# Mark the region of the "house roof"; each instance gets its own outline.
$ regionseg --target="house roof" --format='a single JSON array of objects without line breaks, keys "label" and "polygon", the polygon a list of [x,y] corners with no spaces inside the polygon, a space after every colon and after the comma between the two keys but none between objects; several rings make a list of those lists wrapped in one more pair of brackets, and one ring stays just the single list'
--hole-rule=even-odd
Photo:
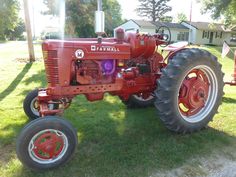
[{"label": "house roof", "polygon": [[165,26],[169,27],[169,28],[184,29],[189,29],[187,27],[179,23],[175,23],[165,22],[153,22],[151,23],[155,24],[156,27]]},{"label": "house roof", "polygon": [[135,22],[139,27],[155,27],[155,25],[150,22],[151,21],[139,20],[135,20],[131,19],[131,21]]},{"label": "house roof", "polygon": [[157,28],[161,26],[166,26],[170,28],[171,29],[175,28],[176,29],[185,29],[185,30],[189,29],[188,27],[182,24],[182,23],[186,23],[197,29],[202,30],[209,30],[220,31],[229,32],[234,31],[236,30],[236,26],[230,29],[226,28],[225,25],[216,23],[202,22],[194,22],[184,21],[180,23],[161,22],[154,22],[143,20],[136,20],[132,19],[129,21],[132,21],[138,25],[138,26],[142,28],[142,27],[151,28]]},{"label": "house roof", "polygon": [[138,26],[143,27],[156,28],[157,26],[157,28],[161,26],[166,26],[170,28],[185,29],[189,29],[183,25],[178,23],[162,22],[155,22],[140,20],[133,20],[131,21],[135,22]]},{"label": "house roof", "polygon": [[182,24],[183,22],[188,24],[192,26],[197,29],[202,30],[209,30],[209,29],[217,31],[223,31],[227,32],[228,30],[228,32],[232,30],[226,28],[224,24],[213,23],[205,22],[195,22],[183,21]]}]

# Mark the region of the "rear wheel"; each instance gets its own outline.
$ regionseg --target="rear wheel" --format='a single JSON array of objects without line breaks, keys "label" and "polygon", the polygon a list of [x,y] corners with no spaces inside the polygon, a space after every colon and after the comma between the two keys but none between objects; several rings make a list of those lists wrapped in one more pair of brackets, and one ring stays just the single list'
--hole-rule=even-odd
[{"label": "rear wheel", "polygon": [[17,146],[16,150],[18,158],[23,164],[32,169],[37,170],[45,170],[54,168],[64,164],[71,158],[75,151],[77,143],[77,133],[69,122],[60,118],[50,116],[48,117],[42,118],[34,120],[24,127],[17,140]]},{"label": "rear wheel", "polygon": [[134,94],[136,95],[131,95],[129,99],[126,101],[125,101],[121,99],[124,104],[129,108],[142,108],[149,107],[154,105],[155,98],[154,94],[147,94],[149,95],[145,94],[146,95],[142,94]]},{"label": "rear wheel", "polygon": [[185,50],[178,52],[170,61],[167,67],[163,69],[163,73],[158,83],[158,88],[155,93],[157,98],[155,105],[159,112],[160,117],[166,126],[168,128],[173,131],[183,133],[188,133],[197,131],[205,127],[212,119],[217,112],[217,110],[221,102],[223,94],[223,74],[221,71],[221,65],[217,62],[217,58],[205,50],[193,49],[185,49]]}]

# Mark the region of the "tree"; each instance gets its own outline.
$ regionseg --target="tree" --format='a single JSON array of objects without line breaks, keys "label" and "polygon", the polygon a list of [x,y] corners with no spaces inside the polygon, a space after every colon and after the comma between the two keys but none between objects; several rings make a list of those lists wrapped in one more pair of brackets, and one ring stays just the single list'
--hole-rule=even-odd
[{"label": "tree", "polygon": [[[94,32],[94,13],[96,10],[97,5],[97,1],[95,0],[65,0],[66,4],[66,18],[65,31],[66,35],[70,36],[74,36],[74,35],[82,37],[95,37],[96,35]],[[106,20],[105,27],[106,32],[109,36],[113,34],[113,29],[118,26],[122,23],[121,12],[121,7],[117,0],[103,0],[103,9],[105,12],[105,22]],[[58,0],[44,0],[44,4],[48,7],[48,10],[43,13],[53,15],[55,16],[59,14],[59,7],[60,5]]]},{"label": "tree", "polygon": [[183,13],[178,13],[177,16],[177,22],[179,23],[183,21],[187,21],[188,20],[187,16]]},{"label": "tree", "polygon": [[25,26],[25,22],[24,24],[23,20],[19,20],[19,21],[16,27],[12,30],[5,31],[7,32],[5,33],[7,37],[8,38],[10,39],[8,40],[24,40],[23,31],[24,33],[26,29]]},{"label": "tree", "polygon": [[171,0],[139,0],[140,4],[138,8],[135,10],[137,11],[139,16],[143,17],[147,17],[147,18],[152,20],[153,22],[158,21],[163,21],[165,18],[165,14],[173,9],[169,6],[166,4]]},{"label": "tree", "polygon": [[211,12],[212,16],[212,18],[216,19],[222,16],[223,16],[226,22],[226,24],[230,25],[231,24],[236,23],[236,0],[202,0],[198,0],[198,2],[201,2],[203,6],[203,12]]},{"label": "tree", "polygon": [[17,26],[19,22],[18,14],[19,12],[19,2],[16,0],[0,0],[0,35],[0,39],[2,40],[6,40],[6,38],[8,38],[9,31],[14,31],[14,30]]},{"label": "tree", "polygon": [[173,21],[173,17],[171,16],[165,16],[159,21],[166,22],[172,22]]},{"label": "tree", "polygon": [[115,28],[124,22],[121,17],[122,17],[121,11],[121,7],[117,0],[105,0],[103,3],[103,9],[106,15],[105,22],[107,36],[108,34],[109,36],[113,35],[113,29]]}]

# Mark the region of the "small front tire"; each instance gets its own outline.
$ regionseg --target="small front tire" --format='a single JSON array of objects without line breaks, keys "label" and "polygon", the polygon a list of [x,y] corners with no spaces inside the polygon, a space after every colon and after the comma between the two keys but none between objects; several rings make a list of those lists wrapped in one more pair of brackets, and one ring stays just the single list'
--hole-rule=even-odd
[{"label": "small front tire", "polygon": [[[37,98],[39,90],[37,89],[35,89],[28,93],[23,103],[23,108],[25,113],[31,121],[36,119],[40,117],[40,116],[38,109],[38,105],[39,107],[38,103]],[[50,110],[53,110],[58,108],[59,106],[59,104],[49,104],[48,106]]]},{"label": "small front tire", "polygon": [[69,122],[63,119],[57,117],[51,116],[46,117],[34,120],[24,127],[17,140],[16,147],[17,156],[22,163],[26,166],[34,170],[41,171],[55,168],[64,164],[71,158],[75,151],[78,142],[77,133]]}]

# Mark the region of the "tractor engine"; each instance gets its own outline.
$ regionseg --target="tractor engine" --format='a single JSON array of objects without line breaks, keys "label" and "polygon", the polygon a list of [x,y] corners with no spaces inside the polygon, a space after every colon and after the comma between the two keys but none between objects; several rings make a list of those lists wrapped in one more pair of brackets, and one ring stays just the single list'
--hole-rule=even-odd
[{"label": "tractor engine", "polygon": [[80,60],[76,61],[75,72],[76,70],[76,82],[81,85],[87,85],[102,84],[106,84],[114,82],[115,64],[115,60],[111,60],[107,59],[109,60],[86,60],[84,61]]}]

